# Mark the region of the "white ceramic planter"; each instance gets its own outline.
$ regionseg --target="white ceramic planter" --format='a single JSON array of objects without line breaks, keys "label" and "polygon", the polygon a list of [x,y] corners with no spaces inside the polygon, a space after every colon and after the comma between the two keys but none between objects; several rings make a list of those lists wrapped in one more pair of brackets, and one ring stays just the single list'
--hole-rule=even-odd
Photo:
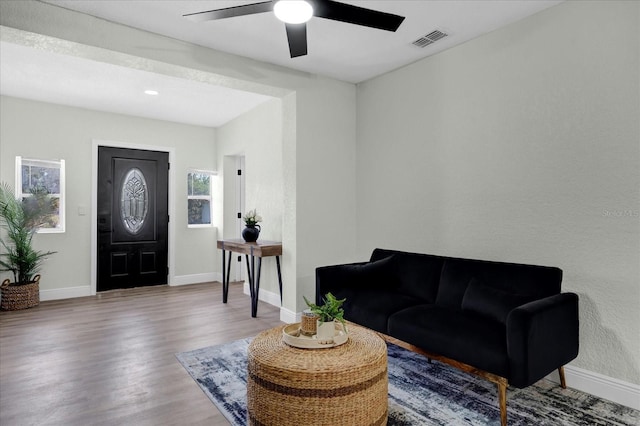
[{"label": "white ceramic planter", "polygon": [[322,323],[318,319],[317,325],[317,329],[316,338],[319,343],[333,343],[333,340],[336,333],[335,321],[324,322]]}]

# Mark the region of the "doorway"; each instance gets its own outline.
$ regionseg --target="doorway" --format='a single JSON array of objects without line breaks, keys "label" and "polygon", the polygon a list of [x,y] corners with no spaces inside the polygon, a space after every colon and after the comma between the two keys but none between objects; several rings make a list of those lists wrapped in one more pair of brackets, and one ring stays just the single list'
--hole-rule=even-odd
[{"label": "doorway", "polygon": [[168,188],[169,154],[165,152],[98,146],[97,194],[97,291],[153,285],[167,284],[168,268]]},{"label": "doorway", "polygon": [[[245,208],[245,155],[230,155],[224,156],[223,171],[223,180],[224,184],[223,191],[223,238],[228,239],[237,239],[242,238],[241,233],[244,228],[244,224],[243,215],[246,213]],[[245,277],[245,268],[242,256],[235,256],[231,270],[230,277],[232,281],[244,281]]]}]

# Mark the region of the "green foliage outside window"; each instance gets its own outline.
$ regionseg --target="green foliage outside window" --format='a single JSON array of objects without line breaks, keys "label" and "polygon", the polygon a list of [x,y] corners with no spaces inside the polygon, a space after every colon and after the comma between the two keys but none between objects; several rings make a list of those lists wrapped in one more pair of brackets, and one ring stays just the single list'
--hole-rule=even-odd
[{"label": "green foliage outside window", "polygon": [[189,173],[188,180],[188,196],[200,196],[204,195],[209,196],[210,194],[210,175],[203,173]]}]

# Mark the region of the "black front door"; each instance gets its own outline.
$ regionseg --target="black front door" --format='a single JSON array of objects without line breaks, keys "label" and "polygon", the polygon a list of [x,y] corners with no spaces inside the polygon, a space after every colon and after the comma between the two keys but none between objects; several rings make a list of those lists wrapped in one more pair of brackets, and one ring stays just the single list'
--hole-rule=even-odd
[{"label": "black front door", "polygon": [[98,204],[97,208],[98,232],[98,266],[97,291],[163,284],[167,283],[168,268],[167,264],[168,232],[168,153],[162,152],[106,147],[98,147]]}]

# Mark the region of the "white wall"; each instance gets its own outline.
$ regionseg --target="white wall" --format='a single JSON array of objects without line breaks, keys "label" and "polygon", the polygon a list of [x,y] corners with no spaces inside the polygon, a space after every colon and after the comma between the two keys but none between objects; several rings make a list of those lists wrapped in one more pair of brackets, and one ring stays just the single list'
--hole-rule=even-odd
[{"label": "white wall", "polygon": [[[315,267],[344,261],[355,256],[355,147],[356,87],[351,84],[215,51],[99,19],[40,2],[22,1],[18,2],[0,2],[0,28],[3,41],[28,45],[41,49],[164,74],[273,96],[282,99],[283,119],[283,144],[284,205],[282,239],[285,252],[283,256],[283,274],[285,280],[295,278],[295,292],[285,292],[283,305],[288,313],[300,311],[303,306],[302,295],[313,295]],[[216,257],[214,263],[218,269],[220,260]]]},{"label": "white wall", "polygon": [[[247,113],[216,129],[217,153],[217,164],[221,176],[235,179],[235,164],[232,165],[224,161],[226,156],[245,156],[245,210],[256,209],[263,218],[259,240],[282,241],[282,234],[284,207],[284,188],[282,160],[283,156],[282,135],[282,102],[278,99],[274,99],[259,106]],[[260,287],[262,292],[271,292],[278,296],[279,292],[275,260],[271,258],[265,258],[262,264]],[[219,234],[229,237],[239,238],[236,231],[235,206],[224,206],[224,210],[232,214],[224,214],[222,206],[218,206],[216,217],[225,217]],[[295,291],[295,281],[292,276],[283,280],[283,291]],[[233,190],[225,180],[219,179],[218,186]],[[225,165],[234,167],[230,174],[225,168]],[[232,268],[237,267],[237,262],[232,262]],[[243,258],[241,266],[246,263]]]},{"label": "white wall", "polygon": [[[293,215],[297,220],[296,239],[305,243],[303,256],[298,252],[298,267],[305,275],[298,275],[297,283],[289,274],[283,274],[283,297],[295,300],[296,312],[304,308],[302,294],[311,299],[315,292],[315,267],[329,263],[339,263],[352,260],[355,249],[355,201],[351,188],[355,185],[355,146],[349,142],[355,135],[355,112],[352,106],[355,102],[354,92],[324,87],[313,90],[306,98],[314,101],[307,107],[317,111],[309,117],[328,115],[326,105],[333,105],[331,126],[334,136],[326,140],[325,122],[314,120],[303,121],[299,116],[298,129],[310,129],[305,136],[314,142],[306,149],[296,151],[297,197],[306,201],[297,204]],[[283,101],[275,99],[217,129],[218,168],[222,169],[226,156],[244,155],[246,163],[246,210],[256,208],[263,217],[261,239],[282,241],[287,206],[286,197],[293,191],[292,184],[294,177],[286,176],[286,150],[283,144],[283,130],[285,120],[293,114],[283,113]],[[268,259],[263,263],[261,289],[278,295],[275,263]],[[282,260],[286,261],[295,251],[285,243]],[[345,221],[349,226],[333,228],[326,224]],[[228,188],[228,182],[219,182],[220,187]],[[230,235],[225,225],[223,233],[226,238]],[[225,214],[226,223],[231,215]],[[221,169],[221,176],[227,174]],[[324,257],[330,260],[318,260]]]},{"label": "white wall", "polygon": [[[56,105],[2,96],[0,100],[0,180],[13,184],[15,177],[15,156],[43,159],[66,159],[66,232],[61,234],[37,234],[34,241],[38,249],[58,251],[45,262],[42,274],[41,288],[47,298],[47,292],[73,288],[76,295],[89,295],[91,255],[91,199],[92,143],[93,139],[170,148],[175,149],[175,162],[172,167],[175,191],[175,242],[175,275],[179,277],[191,275],[212,275],[216,270],[214,265],[216,228],[187,229],[186,176],[189,167],[215,171],[215,131],[211,128],[192,126]],[[78,215],[80,205],[87,209],[87,215]]]},{"label": "white wall", "polygon": [[572,365],[640,385],[640,98],[639,75],[640,3],[636,2],[567,2],[495,32],[358,86],[357,194],[358,252],[365,259],[376,246],[446,255],[558,266],[564,270],[563,290],[579,293],[581,324],[580,355]]}]

